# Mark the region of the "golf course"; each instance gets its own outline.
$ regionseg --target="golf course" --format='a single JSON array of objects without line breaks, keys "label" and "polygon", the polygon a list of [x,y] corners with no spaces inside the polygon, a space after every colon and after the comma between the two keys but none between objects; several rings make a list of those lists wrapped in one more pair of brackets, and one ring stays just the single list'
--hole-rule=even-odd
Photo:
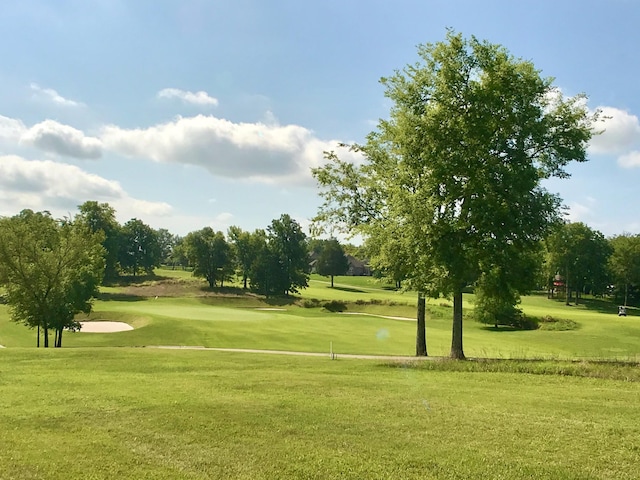
[{"label": "golf course", "polygon": [[524,314],[561,320],[533,330],[520,331],[483,325],[472,320],[473,294],[464,294],[464,338],[467,361],[446,360],[451,339],[451,303],[446,299],[429,300],[427,308],[428,360],[415,360],[415,294],[393,290],[369,277],[337,277],[333,289],[325,277],[312,275],[309,288],[290,298],[269,299],[245,293],[237,285],[213,291],[186,271],[159,269],[154,276],[130,283],[103,288],[90,316],[79,315],[80,322],[123,322],[134,329],[110,333],[65,332],[62,349],[36,349],[36,331],[11,321],[7,305],[0,305],[0,364],[0,479],[124,478],[170,479],[242,478],[461,479],[478,478],[635,479],[640,458],[639,387],[640,323],[632,307],[627,317],[617,317],[616,305],[604,299],[585,298],[580,305],[566,306],[563,301],[536,294],[522,299]]}]

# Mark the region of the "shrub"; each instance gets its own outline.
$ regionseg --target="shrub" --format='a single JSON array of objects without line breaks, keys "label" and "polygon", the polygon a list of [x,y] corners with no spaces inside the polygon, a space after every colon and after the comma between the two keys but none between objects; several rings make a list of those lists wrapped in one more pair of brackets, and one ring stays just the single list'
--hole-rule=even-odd
[{"label": "shrub", "polygon": [[347,309],[345,302],[340,301],[336,300],[331,300],[333,301],[326,302],[323,306],[325,309],[331,312],[341,312]]}]

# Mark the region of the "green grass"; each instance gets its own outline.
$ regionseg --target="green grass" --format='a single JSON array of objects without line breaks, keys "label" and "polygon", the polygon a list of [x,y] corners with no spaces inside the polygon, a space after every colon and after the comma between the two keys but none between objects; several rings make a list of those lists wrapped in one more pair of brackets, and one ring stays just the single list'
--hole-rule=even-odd
[{"label": "green grass", "polygon": [[[345,301],[349,313],[361,312],[380,315],[415,317],[415,294],[383,290],[373,279],[362,277],[339,277],[341,284],[352,282],[353,289],[369,289],[362,293],[328,288],[328,284],[318,283],[309,291],[304,291],[295,304],[277,299],[268,303],[258,297],[250,295],[202,296],[208,292],[199,290],[198,280],[188,280],[187,297],[141,297],[134,295],[138,290],[123,286],[106,289],[102,299],[96,302],[92,319],[124,321],[136,327],[133,331],[107,334],[79,333],[65,333],[62,344],[66,347],[172,345],[191,345],[217,347],[328,352],[330,343],[338,353],[409,355],[414,354],[415,323],[361,315],[347,315],[332,313],[320,308],[301,308],[305,298],[325,297]],[[574,358],[637,359],[640,354],[640,322],[637,316],[617,317],[613,303],[591,300],[582,305],[566,307],[563,302],[538,296],[523,297],[523,307],[526,314],[540,316],[547,315],[575,322],[575,329],[568,331],[545,329],[530,331],[515,331],[478,324],[467,315],[464,328],[465,353],[471,357],[496,358]],[[434,356],[445,356],[449,353],[451,333],[451,308],[446,300],[430,300],[427,327],[428,352]],[[9,347],[29,347],[35,344],[35,332],[9,321],[7,306],[0,305],[0,344]],[[164,287],[149,279],[136,288],[148,294]],[[281,307],[285,311],[259,311],[258,307]],[[473,295],[465,295],[465,306],[473,307]],[[195,291],[200,291],[200,296],[191,295]]]},{"label": "green grass", "polygon": [[[367,277],[339,277],[333,290],[322,277],[313,277],[310,288],[292,300],[266,300],[229,289],[225,295],[212,294],[186,271],[161,271],[159,277],[138,280],[137,286],[122,284],[103,289],[91,319],[124,321],[136,327],[133,331],[107,334],[65,333],[62,349],[34,349],[35,332],[10,321],[7,306],[0,305],[0,353],[0,476],[3,480],[83,478],[164,479],[248,478],[441,479],[635,479],[640,461],[639,364],[613,360],[640,360],[640,322],[632,308],[630,317],[617,317],[614,304],[590,298],[580,307],[538,296],[523,297],[524,313],[570,320],[578,325],[573,331],[515,331],[484,326],[470,319],[473,295],[465,295],[465,351],[468,356],[492,359],[463,362],[441,360],[403,364],[340,358],[341,353],[412,355],[415,341],[415,323],[372,315],[415,316],[415,294],[393,291]],[[447,356],[451,337],[451,302],[430,299],[427,332],[429,354]],[[301,357],[128,347],[179,345],[327,352],[331,341],[339,359]],[[349,313],[364,312],[371,315],[345,315],[301,306],[304,299],[345,302]],[[571,361],[575,358],[590,358],[598,361]],[[268,306],[285,310],[257,310]]]},{"label": "green grass", "polygon": [[366,361],[231,354],[202,351],[174,351],[143,349],[64,349],[60,350],[8,349],[0,351],[0,475],[4,480],[81,478],[86,479],[204,479],[208,478],[265,479],[280,478],[419,479],[628,479],[637,478],[640,450],[637,403],[640,383],[569,376],[490,372],[462,372],[386,366]]}]

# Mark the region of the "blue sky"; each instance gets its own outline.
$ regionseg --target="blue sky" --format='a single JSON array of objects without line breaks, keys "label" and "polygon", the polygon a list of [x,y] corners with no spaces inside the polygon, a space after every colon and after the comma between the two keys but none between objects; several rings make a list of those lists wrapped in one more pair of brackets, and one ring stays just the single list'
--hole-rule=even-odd
[{"label": "blue sky", "polygon": [[340,141],[360,141],[390,109],[378,79],[417,60],[416,45],[444,39],[447,28],[504,45],[515,56],[530,60],[566,94],[587,93],[591,109],[601,108],[608,117],[605,133],[591,142],[589,163],[572,165],[570,179],[548,182],[548,188],[562,195],[572,220],[584,222],[608,236],[625,232],[640,233],[638,184],[640,179],[640,65],[638,61],[640,2],[633,0],[451,0],[341,1],[235,0],[4,0],[0,9],[0,215],[12,215],[24,208],[46,209],[58,216],[74,214],[78,205],[88,199],[111,203],[122,223],[133,217],[182,235],[208,225],[224,231],[232,224],[249,230],[266,227],[272,219],[288,212],[305,227],[320,203],[309,169],[322,163],[322,152]]}]

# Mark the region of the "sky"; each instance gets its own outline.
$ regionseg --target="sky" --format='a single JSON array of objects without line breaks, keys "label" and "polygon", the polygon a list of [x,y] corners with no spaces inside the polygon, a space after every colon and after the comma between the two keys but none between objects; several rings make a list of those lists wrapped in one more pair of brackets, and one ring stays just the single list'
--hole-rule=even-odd
[{"label": "sky", "polygon": [[48,210],[58,217],[75,215],[77,206],[90,199],[113,205],[122,224],[133,217],[180,235],[208,226],[223,231],[235,224],[246,230],[264,228],[285,212],[307,229],[321,202],[310,169],[323,163],[323,151],[336,149],[339,142],[361,142],[391,108],[378,79],[418,60],[416,45],[443,40],[448,29],[505,46],[513,56],[531,61],[567,95],[586,93],[590,109],[604,112],[603,133],[591,140],[588,162],[570,165],[571,178],[547,182],[545,186],[563,198],[570,221],[581,221],[608,236],[640,232],[640,81],[640,28],[640,0],[315,0],[2,0],[0,12],[0,215],[14,215],[23,209]]}]

